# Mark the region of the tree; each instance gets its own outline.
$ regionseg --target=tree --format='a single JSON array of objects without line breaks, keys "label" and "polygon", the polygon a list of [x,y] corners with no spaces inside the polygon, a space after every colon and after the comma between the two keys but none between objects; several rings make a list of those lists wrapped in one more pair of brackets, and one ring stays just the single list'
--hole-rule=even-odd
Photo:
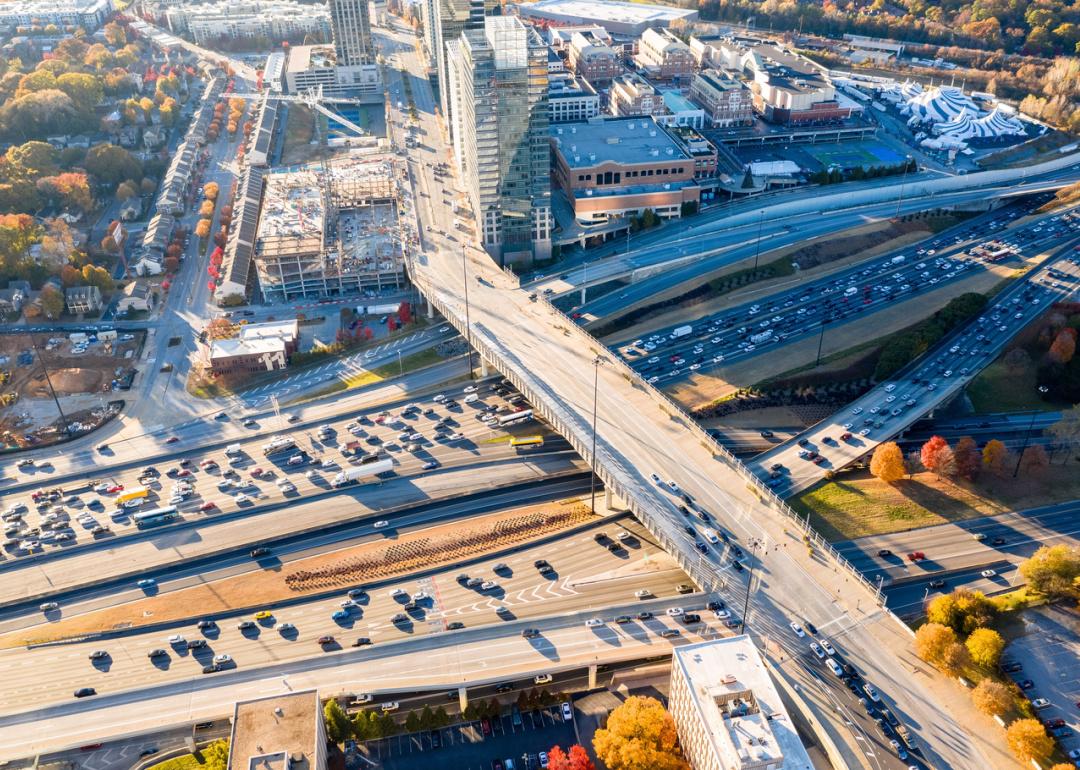
[{"label": "tree", "polygon": [[90,148],[86,156],[84,163],[86,170],[91,174],[101,183],[112,186],[128,179],[138,184],[142,177],[142,167],[138,160],[126,150],[116,145],[102,143]]},{"label": "tree", "polygon": [[957,443],[953,453],[956,471],[959,476],[969,481],[975,481],[982,467],[982,458],[976,442],[972,437],[967,436],[960,439]]},{"label": "tree", "polygon": [[656,699],[642,696],[631,696],[609,714],[606,727],[596,731],[593,740],[593,748],[599,760],[611,770],[685,770],[689,767],[678,751],[676,730],[673,719]]},{"label": "tree", "polygon": [[324,706],[324,721],[328,739],[334,743],[341,743],[351,736],[351,723],[347,714],[336,699],[330,698]]},{"label": "tree", "polygon": [[223,738],[213,742],[201,751],[203,760],[201,767],[202,770],[226,770],[228,764],[230,745],[229,740]]},{"label": "tree", "polygon": [[203,217],[212,217],[214,210],[214,203],[209,200],[204,200],[200,206],[199,214]]},{"label": "tree", "polygon": [[1076,350],[1076,330],[1068,327],[1059,330],[1047,354],[1051,359],[1060,364],[1067,364],[1073,357]]},{"label": "tree", "polygon": [[113,280],[109,272],[105,268],[90,264],[85,264],[82,269],[82,274],[83,280],[87,285],[95,286],[103,293],[110,291],[113,287]]},{"label": "tree", "polygon": [[1062,544],[1053,546],[1042,546],[1027,560],[1020,565],[1021,574],[1033,589],[1047,596],[1056,598],[1073,597],[1080,595],[1080,589],[1077,585],[1077,580],[1080,576],[1080,547]]},{"label": "tree", "polygon": [[64,172],[59,174],[40,178],[36,184],[37,189],[52,202],[62,206],[88,212],[93,205],[86,174],[77,172]]},{"label": "tree", "polygon": [[80,284],[82,280],[82,276],[80,271],[72,265],[66,264],[61,267],[60,278],[62,283],[65,288],[70,288]]},{"label": "tree", "polygon": [[410,711],[407,716],[405,722],[405,731],[411,733],[418,732],[422,729],[421,720],[415,711]]},{"label": "tree", "polygon": [[962,674],[971,665],[972,659],[966,646],[958,642],[950,645],[945,649],[942,660],[940,661],[939,666],[942,670],[954,676]]},{"label": "tree", "polygon": [[209,321],[206,327],[206,331],[209,338],[217,340],[230,338],[236,335],[237,328],[232,322],[223,317],[219,316],[214,318]]},{"label": "tree", "polygon": [[955,474],[956,468],[954,453],[946,440],[940,436],[935,435],[923,444],[920,453],[920,461],[926,469],[940,476],[950,476]]},{"label": "tree", "polygon": [[116,189],[115,196],[116,200],[120,201],[124,201],[137,195],[137,187],[130,181],[124,181],[119,184]]},{"label": "tree", "polygon": [[1035,475],[1042,473],[1049,465],[1049,459],[1047,453],[1042,445],[1032,445],[1025,448],[1021,456],[1020,463],[1020,470],[1026,474]]},{"label": "tree", "polygon": [[984,466],[991,472],[998,476],[1004,475],[1006,462],[1008,455],[1008,450],[1002,441],[996,439],[992,439],[984,446],[982,454],[982,461]]},{"label": "tree", "polygon": [[1009,351],[1003,358],[1003,363],[1008,371],[1014,375],[1023,373],[1029,370],[1032,364],[1030,356],[1023,348],[1017,347]]},{"label": "tree", "polygon": [[85,73],[67,72],[56,78],[56,87],[68,95],[78,109],[84,112],[92,112],[96,106],[104,98],[104,87],[102,81],[98,78]]},{"label": "tree", "polygon": [[1008,726],[1006,736],[1008,746],[1016,758],[1022,762],[1028,763],[1034,760],[1042,762],[1050,755],[1053,749],[1053,741],[1046,733],[1044,726],[1037,719],[1019,719]]},{"label": "tree", "polygon": [[987,628],[976,628],[964,643],[971,656],[972,661],[978,665],[990,668],[996,667],[1006,643],[997,631]]},{"label": "tree", "polygon": [[29,175],[37,177],[54,174],[59,171],[58,164],[59,154],[53,146],[43,141],[33,140],[17,146],[10,147],[4,155],[4,159],[13,165],[21,167]]},{"label": "tree", "polygon": [[548,770],[595,770],[595,765],[589,757],[584,747],[578,744],[573,744],[566,753],[557,745],[551,748],[548,753]]},{"label": "tree", "polygon": [[1013,705],[1013,696],[1008,687],[990,678],[984,678],[973,690],[971,696],[976,709],[987,715],[1001,715],[1007,712]]},{"label": "tree", "polygon": [[194,232],[199,239],[206,239],[209,235],[212,224],[210,219],[200,219],[196,225]]},{"label": "tree", "polygon": [[180,260],[174,256],[167,256],[163,262],[163,266],[166,273],[174,274],[179,270],[180,264]]},{"label": "tree", "polygon": [[403,301],[399,306],[397,313],[402,326],[407,325],[412,320],[411,311],[411,304],[407,301]]},{"label": "tree", "polygon": [[931,623],[936,623],[950,627],[957,633],[970,633],[978,628],[987,626],[994,618],[996,610],[992,602],[981,592],[959,587],[950,594],[935,597],[927,606],[927,620]]},{"label": "tree", "polygon": [[906,472],[902,451],[895,442],[884,442],[876,447],[870,463],[870,471],[876,477],[891,484],[902,479]]},{"label": "tree", "polygon": [[63,293],[52,285],[48,285],[42,289],[39,295],[41,302],[42,308],[48,318],[54,320],[60,317],[65,307],[65,299]]},{"label": "tree", "polygon": [[216,200],[219,192],[219,187],[217,183],[213,182],[209,182],[204,187],[204,198],[210,200]]},{"label": "tree", "polygon": [[936,666],[944,660],[946,652],[958,640],[952,628],[936,622],[929,622],[922,625],[915,634],[914,647],[916,653],[919,657]]},{"label": "tree", "polygon": [[1080,445],[1080,403],[1062,412],[1061,418],[1049,427],[1049,432],[1060,442],[1072,450],[1070,454],[1074,453]]},{"label": "tree", "polygon": [[371,740],[379,737],[378,730],[377,719],[374,712],[365,710],[357,713],[353,718],[351,727],[353,735],[359,740]]}]

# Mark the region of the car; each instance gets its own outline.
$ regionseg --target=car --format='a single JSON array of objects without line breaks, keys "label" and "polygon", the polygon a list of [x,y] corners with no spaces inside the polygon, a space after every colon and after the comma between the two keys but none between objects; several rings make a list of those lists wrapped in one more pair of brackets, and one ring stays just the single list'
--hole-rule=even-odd
[{"label": "car", "polygon": [[586,628],[593,628],[603,626],[604,622],[598,618],[589,618],[585,623]]},{"label": "car", "polygon": [[879,549],[877,553],[878,557],[888,557],[892,556],[891,550],[887,549]]},{"label": "car", "polygon": [[992,578],[997,576],[996,570],[992,569],[985,569],[980,572],[981,577],[986,578]]},{"label": "car", "polygon": [[335,638],[331,635],[322,635],[317,640],[317,644],[324,647],[332,644],[335,642]]},{"label": "car", "polygon": [[816,643],[811,643],[809,646],[814,655],[820,659],[824,660],[826,656],[824,650]]},{"label": "car", "polygon": [[870,699],[872,701],[876,703],[881,703],[881,698],[875,687],[869,683],[865,683],[862,687],[862,689]]},{"label": "car", "polygon": [[39,605],[39,610],[44,613],[47,613],[59,609],[59,604],[56,602],[46,602]]},{"label": "car", "polygon": [[167,656],[166,650],[160,648],[156,648],[151,650],[147,653],[148,658],[152,659],[163,656]]},{"label": "car", "polygon": [[199,630],[205,630],[215,628],[217,624],[215,621],[207,619],[201,619],[196,625]]},{"label": "car", "polygon": [[384,528],[388,526],[389,522],[385,520],[379,520],[373,523],[373,529],[380,529]]},{"label": "car", "polygon": [[835,676],[840,677],[844,676],[844,671],[842,668],[833,658],[830,657],[825,660],[826,665]]},{"label": "car", "polygon": [[243,620],[237,624],[237,629],[243,631],[255,628],[255,623],[250,620]]},{"label": "car", "polygon": [[543,751],[540,751],[537,756],[538,762],[542,770],[546,770],[549,766],[549,759],[547,753]]},{"label": "car", "polygon": [[921,551],[910,552],[907,556],[908,560],[912,562],[916,562],[921,561],[926,559],[925,553]]},{"label": "car", "polygon": [[232,661],[231,656],[228,654],[223,653],[214,655],[213,659],[213,663],[220,665],[227,664]]},{"label": "car", "polygon": [[1050,701],[1045,698],[1039,697],[1041,698],[1036,698],[1031,701],[1031,706],[1036,710],[1041,710],[1050,707],[1051,705]]},{"label": "car", "polygon": [[666,610],[666,614],[671,617],[678,617],[682,615],[684,611],[682,607],[671,607]]},{"label": "car", "polygon": [[1017,682],[1018,687],[1022,690],[1026,691],[1034,688],[1034,682],[1029,679],[1025,679]]},{"label": "car", "polygon": [[205,639],[197,638],[196,639],[188,640],[185,645],[190,649],[199,649],[204,648],[208,645]]},{"label": "car", "polygon": [[273,618],[273,613],[268,610],[262,610],[255,613],[254,617],[256,621],[267,620]]},{"label": "car", "polygon": [[211,500],[200,505],[199,510],[200,512],[204,512],[212,510],[217,508],[217,504]]},{"label": "car", "polygon": [[794,633],[800,638],[805,638],[805,633],[802,627],[796,622],[793,621],[789,623],[789,626]]},{"label": "car", "polygon": [[74,691],[74,698],[82,698],[96,695],[96,690],[92,687],[83,687]]},{"label": "car", "polygon": [[569,702],[563,702],[561,705],[561,711],[563,719],[568,722],[573,720],[573,713],[571,705]]},{"label": "car", "polygon": [[447,630],[457,630],[465,628],[465,624],[460,621],[451,621],[446,625]]},{"label": "car", "polygon": [[934,579],[936,580],[931,580],[928,584],[930,588],[939,589],[946,587],[946,581],[942,579]]},{"label": "car", "polygon": [[186,644],[186,639],[182,635],[178,634],[174,634],[169,636],[167,640],[170,645],[182,645]]},{"label": "car", "polygon": [[819,642],[821,646],[828,655],[832,656],[836,655],[836,651],[834,647],[827,640],[821,639]]},{"label": "car", "polygon": [[1003,672],[1010,673],[1015,673],[1023,670],[1023,666],[1022,663],[1015,661],[1006,661],[1001,663],[1001,668]]},{"label": "car", "polygon": [[1066,726],[1066,721],[1060,717],[1055,719],[1051,719],[1043,720],[1043,724],[1047,729],[1051,729],[1060,728]]},{"label": "car", "polygon": [[676,586],[676,591],[680,594],[688,594],[693,593],[694,589],[691,585],[683,583]]},{"label": "car", "polygon": [[99,660],[104,659],[109,657],[109,653],[105,650],[96,650],[89,654],[89,659],[93,661],[94,660]]}]

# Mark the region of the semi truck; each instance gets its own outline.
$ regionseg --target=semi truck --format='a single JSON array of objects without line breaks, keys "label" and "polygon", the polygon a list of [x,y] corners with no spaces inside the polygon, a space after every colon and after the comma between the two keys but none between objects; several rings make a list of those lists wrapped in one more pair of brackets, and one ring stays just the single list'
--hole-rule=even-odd
[{"label": "semi truck", "polygon": [[287,437],[276,437],[272,440],[263,446],[264,455],[268,457],[275,454],[291,449],[295,446],[295,441]]},{"label": "semi truck", "polygon": [[363,464],[345,469],[338,473],[332,481],[332,485],[336,488],[359,482],[376,475],[393,469],[393,461],[389,457],[378,461]]},{"label": "semi truck", "polygon": [[671,332],[670,337],[672,339],[677,339],[687,335],[692,332],[692,325],[685,325],[676,328]]}]

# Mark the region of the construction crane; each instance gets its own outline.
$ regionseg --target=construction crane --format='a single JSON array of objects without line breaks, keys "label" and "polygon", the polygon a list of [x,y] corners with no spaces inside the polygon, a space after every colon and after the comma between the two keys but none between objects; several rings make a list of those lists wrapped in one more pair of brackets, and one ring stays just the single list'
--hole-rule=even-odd
[{"label": "construction crane", "polygon": [[257,93],[238,93],[229,95],[252,100],[260,100],[264,98],[279,101],[301,103],[331,119],[358,136],[366,136],[368,132],[348,119],[324,106],[326,104],[351,104],[358,105],[364,103],[361,99],[353,97],[332,96],[324,94],[322,84],[304,90],[296,94],[279,94],[267,92]]}]

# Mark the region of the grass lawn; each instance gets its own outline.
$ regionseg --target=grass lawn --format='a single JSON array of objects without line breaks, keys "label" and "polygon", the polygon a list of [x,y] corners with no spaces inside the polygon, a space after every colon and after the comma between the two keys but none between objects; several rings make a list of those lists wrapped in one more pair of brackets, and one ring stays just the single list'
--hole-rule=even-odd
[{"label": "grass lawn", "polygon": [[324,388],[312,394],[303,396],[302,401],[348,390],[370,386],[388,379],[442,362],[446,360],[433,347],[401,357],[400,364],[396,361],[392,363],[383,365],[352,376],[344,380],[338,379]]},{"label": "grass lawn", "polygon": [[984,473],[975,484],[944,480],[930,473],[921,473],[892,485],[878,480],[864,470],[843,474],[835,480],[822,483],[788,501],[797,512],[810,516],[811,523],[829,540],[841,540],[902,531],[1073,500],[1080,497],[1080,476],[1074,464],[1063,466],[1059,462],[1037,477],[997,478]]},{"label": "grass lawn", "polygon": [[1034,367],[1030,367],[1025,371],[1017,373],[1010,372],[999,359],[987,367],[967,386],[967,393],[977,414],[986,414],[1000,412],[1035,411],[1053,411],[1069,405],[1057,404],[1039,397]]}]

